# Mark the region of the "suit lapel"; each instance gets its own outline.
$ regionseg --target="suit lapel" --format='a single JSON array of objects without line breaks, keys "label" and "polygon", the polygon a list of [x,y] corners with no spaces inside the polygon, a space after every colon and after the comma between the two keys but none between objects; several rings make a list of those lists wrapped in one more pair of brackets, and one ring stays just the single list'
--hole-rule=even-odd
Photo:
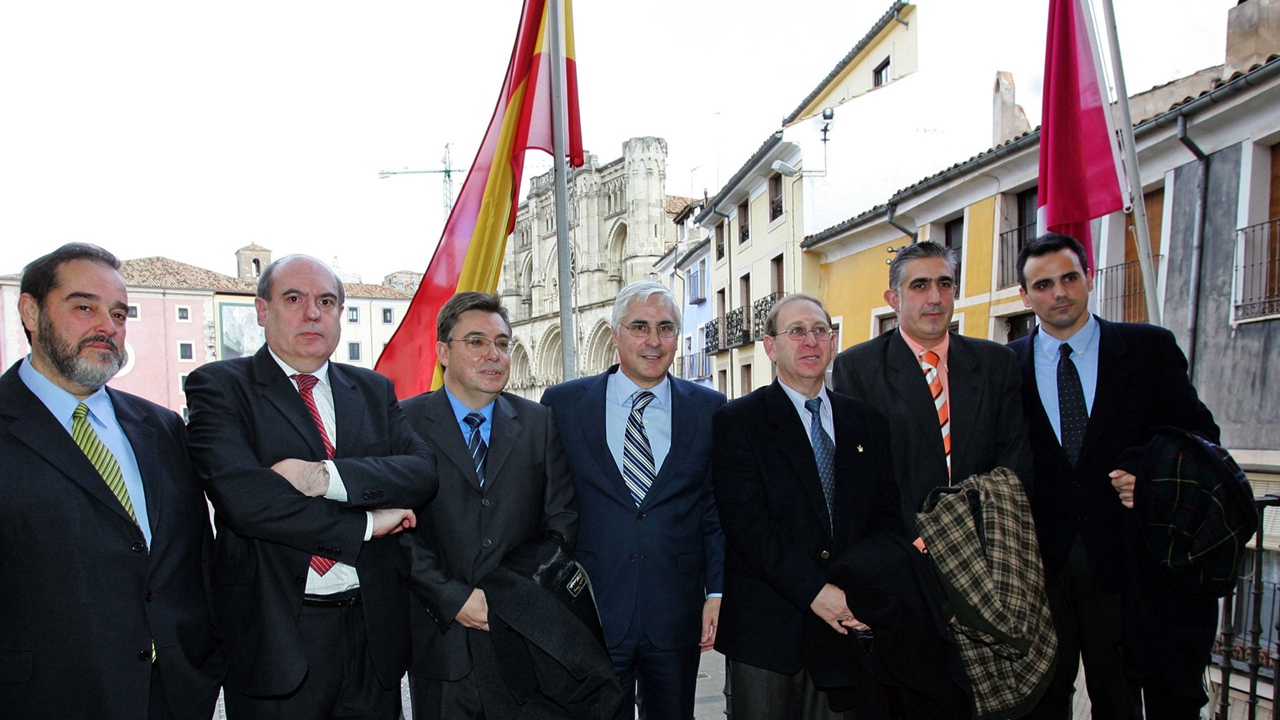
[{"label": "suit lapel", "polygon": [[[828,535],[832,535],[830,517],[822,488],[812,444],[804,432],[804,425],[799,416],[795,406],[782,388],[779,381],[775,380],[766,390],[767,417],[775,432],[775,437],[781,449],[781,454],[786,457],[795,472],[803,493],[807,497]],[[837,458],[840,448],[837,444]]]},{"label": "suit lapel", "polygon": [[693,402],[687,390],[668,374],[668,381],[670,389],[671,445],[652,486],[646,496],[642,506],[656,502],[666,494],[671,483],[666,480],[675,472],[675,468],[679,463],[679,459],[674,452],[677,438],[693,437],[700,419],[693,406]]},{"label": "suit lapel", "polygon": [[589,450],[603,474],[603,484],[618,498],[627,502],[634,503],[608,444],[606,416],[607,390],[607,381],[610,374],[617,371],[617,366],[583,383],[578,403],[583,421],[580,427],[581,433],[581,440]]},{"label": "suit lapel", "polygon": [[311,452],[311,457],[306,459],[320,460],[326,457],[326,451],[315,422],[297,390],[269,353],[266,344],[254,356],[254,378],[265,398],[274,405],[305,440]]},{"label": "suit lapel", "polygon": [[361,435],[365,426],[364,418],[366,407],[353,380],[331,361],[328,368],[329,382],[334,404],[334,419],[337,441],[334,454],[338,457],[347,457],[353,454],[355,449],[361,445]]},{"label": "suit lapel", "polygon": [[970,436],[977,431],[976,420],[980,415],[980,405],[982,397],[982,372],[976,356],[968,342],[958,335],[951,335],[948,356],[949,411],[951,420],[950,429],[952,453],[952,466],[967,466],[960,458],[970,446]]},{"label": "suit lapel", "polygon": [[160,525],[162,509],[164,505],[163,495],[165,474],[160,462],[157,429],[148,424],[145,416],[127,399],[108,388],[117,419],[131,446],[137,463],[144,491],[147,514],[154,545],[157,540],[157,529]]},{"label": "suit lapel", "polygon": [[1082,442],[1080,457],[1080,465],[1093,446],[1097,443],[1109,420],[1115,413],[1121,398],[1133,397],[1124,390],[1129,385],[1133,363],[1124,361],[1128,346],[1119,332],[1108,322],[1095,317],[1098,324],[1099,340],[1098,370],[1093,403]]},{"label": "suit lapel", "polygon": [[1047,439],[1039,445],[1047,446],[1046,451],[1054,454],[1054,462],[1064,467],[1071,468],[1070,461],[1055,434],[1040,397],[1035,366],[1035,340],[1041,331],[1038,327],[1023,342],[1019,343],[1015,349],[1022,376],[1024,397],[1031,398],[1031,402],[1024,402],[1029,436],[1033,439],[1038,437]]},{"label": "suit lapel", "polygon": [[945,450],[943,445],[935,406],[918,360],[897,330],[890,339],[886,347],[886,367],[889,381],[920,427],[922,438],[936,438],[936,443],[931,439],[922,450],[930,455],[945,467]]},{"label": "suit lapel", "polygon": [[29,447],[110,511],[132,525],[136,525],[113,492],[67,431],[42,402],[26,386],[19,377],[16,363],[0,380],[0,396],[3,400],[4,414],[13,416],[7,431],[16,439]]},{"label": "suit lapel", "polygon": [[485,490],[490,489],[499,477],[504,464],[524,428],[523,422],[513,404],[503,395],[499,395],[495,403],[493,414],[493,424],[490,430],[490,441],[485,462]]},{"label": "suit lapel", "polygon": [[441,388],[429,393],[424,409],[424,418],[429,423],[428,438],[458,469],[473,489],[479,492],[481,488],[475,470],[474,462],[445,391]]}]

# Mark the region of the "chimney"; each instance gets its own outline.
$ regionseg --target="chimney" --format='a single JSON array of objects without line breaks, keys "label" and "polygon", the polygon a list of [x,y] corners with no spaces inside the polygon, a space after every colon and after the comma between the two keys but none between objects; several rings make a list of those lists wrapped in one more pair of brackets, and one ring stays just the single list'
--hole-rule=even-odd
[{"label": "chimney", "polygon": [[993,123],[992,146],[998,146],[1026,132],[1031,128],[1022,108],[1015,103],[1015,87],[1012,74],[1007,72],[997,72],[993,95]]},{"label": "chimney", "polygon": [[1280,53],[1280,0],[1246,0],[1228,11],[1226,59],[1223,77],[1229,77],[1237,72],[1243,72],[1255,65],[1265,63],[1271,55]]}]

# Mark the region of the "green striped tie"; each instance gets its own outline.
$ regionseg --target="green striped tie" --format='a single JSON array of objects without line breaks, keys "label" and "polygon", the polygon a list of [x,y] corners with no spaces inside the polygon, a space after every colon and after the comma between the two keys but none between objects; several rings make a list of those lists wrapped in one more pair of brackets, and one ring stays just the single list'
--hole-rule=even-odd
[{"label": "green striped tie", "polygon": [[132,519],[137,522],[134,509],[124,482],[122,474],[115,458],[101,441],[87,419],[89,408],[84,403],[80,403],[73,414],[72,437],[94,466]]},{"label": "green striped tie", "polygon": [[[136,524],[137,518],[120,469],[116,459],[101,441],[87,419],[89,408],[81,402],[73,413],[72,437],[94,466]],[[153,663],[158,659],[153,641],[151,647],[151,659]]]}]

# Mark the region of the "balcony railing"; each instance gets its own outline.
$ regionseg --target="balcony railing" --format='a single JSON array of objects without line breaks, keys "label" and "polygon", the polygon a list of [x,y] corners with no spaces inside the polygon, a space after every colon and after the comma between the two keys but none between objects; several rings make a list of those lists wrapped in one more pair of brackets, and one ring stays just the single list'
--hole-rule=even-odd
[{"label": "balcony railing", "polygon": [[[1096,278],[1099,307],[1099,315],[1108,321],[1131,322],[1148,322],[1144,283],[1139,261],[1135,260],[1099,269]],[[1153,257],[1153,264],[1158,269],[1162,256],[1157,255]]]},{"label": "balcony railing", "polygon": [[712,354],[722,352],[728,349],[725,339],[724,329],[725,325],[725,316],[712,319],[706,324],[705,329],[706,334],[705,341],[705,353]]},{"label": "balcony railing", "polygon": [[686,380],[700,380],[710,377],[711,357],[704,351],[692,354],[684,355],[677,359],[677,376]]},{"label": "balcony railing", "polygon": [[1280,219],[1274,219],[1239,230],[1239,244],[1235,272],[1239,294],[1234,307],[1234,319],[1238,321],[1280,314]]},{"label": "balcony railing", "polygon": [[740,244],[745,243],[750,239],[750,227],[745,225],[740,228],[739,239]]},{"label": "balcony railing", "polygon": [[746,307],[739,307],[728,312],[725,317],[726,337],[727,347],[735,347],[753,342],[751,334],[751,320]]},{"label": "balcony railing", "polygon": [[765,319],[779,299],[783,298],[784,292],[774,292],[766,295],[756,300],[753,305],[753,309],[752,326],[754,331],[753,336],[755,340],[762,340],[764,332]]},{"label": "balcony railing", "polygon": [[783,213],[783,199],[781,195],[771,199],[770,204],[770,220],[773,221],[780,217]]},{"label": "balcony railing", "polygon": [[999,262],[998,289],[1002,289],[1017,286],[1017,257],[1024,246],[1036,237],[1036,225],[1034,222],[999,234]]},{"label": "balcony railing", "polygon": [[1263,576],[1265,512],[1280,505],[1280,496],[1268,495],[1255,499],[1259,520],[1259,528],[1255,537],[1249,572],[1239,578],[1235,592],[1222,599],[1220,619],[1220,635],[1213,649],[1219,676],[1219,692],[1214,717],[1221,718],[1237,717],[1240,713],[1231,713],[1231,677],[1236,671],[1247,675],[1247,691],[1244,695],[1249,718],[1265,717],[1258,713],[1262,693],[1259,680],[1269,680],[1271,696],[1269,700],[1272,710],[1268,716],[1274,718],[1280,686],[1275,677],[1275,660],[1280,649],[1280,603],[1275,582],[1266,581]]}]

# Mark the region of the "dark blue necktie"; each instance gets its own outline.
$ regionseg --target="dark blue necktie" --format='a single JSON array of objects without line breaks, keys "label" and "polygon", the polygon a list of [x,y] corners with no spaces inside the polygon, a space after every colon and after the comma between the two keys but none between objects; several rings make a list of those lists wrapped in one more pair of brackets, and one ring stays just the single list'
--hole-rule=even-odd
[{"label": "dark blue necktie", "polygon": [[810,434],[831,526],[834,532],[833,508],[834,492],[834,457],[835,449],[834,444],[823,427],[820,413],[822,401],[819,396],[805,401],[805,407],[811,414]]},{"label": "dark blue necktie", "polygon": [[1088,419],[1088,412],[1078,371],[1070,356],[1073,351],[1069,344],[1063,343],[1060,347],[1060,357],[1057,369],[1057,377],[1060,418],[1061,444],[1074,468],[1077,464]]}]

